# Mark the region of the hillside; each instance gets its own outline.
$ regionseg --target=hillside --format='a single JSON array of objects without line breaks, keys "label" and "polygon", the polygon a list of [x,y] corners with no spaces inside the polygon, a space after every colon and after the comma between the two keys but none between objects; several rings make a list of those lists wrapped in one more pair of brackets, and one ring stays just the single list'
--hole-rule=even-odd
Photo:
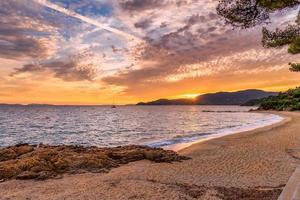
[{"label": "hillside", "polygon": [[174,100],[166,99],[161,99],[154,101],[144,103],[144,102],[139,103],[136,105],[240,105],[244,104],[253,99],[259,99],[271,96],[275,96],[279,93],[273,92],[268,92],[260,90],[256,90],[252,89],[253,90],[246,90],[235,92],[224,92],[212,93],[201,95],[193,99],[172,99]]},{"label": "hillside", "polygon": [[255,105],[260,106],[259,110],[270,110],[285,111],[289,111],[300,110],[300,88],[295,88],[297,89],[291,89],[285,92],[277,94],[279,95],[277,96],[273,96],[260,99],[256,100],[252,100],[246,103],[245,105],[251,105],[249,106]]}]

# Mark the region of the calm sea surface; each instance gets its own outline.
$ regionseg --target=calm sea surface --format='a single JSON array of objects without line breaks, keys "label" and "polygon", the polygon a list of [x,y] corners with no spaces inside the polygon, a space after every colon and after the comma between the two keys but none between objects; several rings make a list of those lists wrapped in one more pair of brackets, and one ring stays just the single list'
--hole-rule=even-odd
[{"label": "calm sea surface", "polygon": [[281,117],[270,114],[254,113],[246,112],[252,108],[247,107],[229,106],[139,106],[121,106],[114,109],[107,107],[32,107],[10,106],[4,106],[0,108],[0,147],[4,147],[21,143],[27,143],[36,144],[40,143],[51,144],[59,144],[94,145],[104,147],[118,146],[132,144],[147,145],[159,147],[163,147],[174,144],[189,142],[218,135],[225,135],[240,131],[253,129],[277,122],[282,121]]}]

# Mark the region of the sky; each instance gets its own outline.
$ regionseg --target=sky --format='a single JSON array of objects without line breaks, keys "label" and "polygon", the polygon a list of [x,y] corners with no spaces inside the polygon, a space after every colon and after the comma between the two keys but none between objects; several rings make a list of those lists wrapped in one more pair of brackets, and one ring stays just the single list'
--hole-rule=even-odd
[{"label": "sky", "polygon": [[[272,91],[281,91],[298,86],[300,82],[300,73],[293,73],[288,70],[288,62],[300,61],[300,55],[288,55],[286,47],[278,49],[266,49],[261,46],[261,26],[245,30],[231,27],[216,13],[217,0],[58,0],[9,0],[0,2],[0,103],[20,103],[24,104],[35,103],[68,104],[129,104],[161,98],[177,98],[192,97],[199,94],[222,91],[235,91],[254,88]],[[286,13],[282,12],[273,14],[271,27],[282,27],[293,21],[297,13],[297,9],[293,8]]]}]

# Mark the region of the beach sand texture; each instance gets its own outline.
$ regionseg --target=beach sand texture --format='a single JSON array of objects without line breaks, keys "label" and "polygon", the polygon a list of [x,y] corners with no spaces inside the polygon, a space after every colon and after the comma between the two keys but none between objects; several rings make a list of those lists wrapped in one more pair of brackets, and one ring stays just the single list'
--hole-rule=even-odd
[{"label": "beach sand texture", "polygon": [[300,112],[283,112],[279,114],[287,118],[283,122],[255,130],[223,137],[196,144],[180,151],[180,154],[193,158],[182,162],[168,163],[153,163],[149,161],[138,161],[112,170],[108,173],[90,173],[71,175],[65,175],[60,179],[51,179],[43,181],[30,181],[13,180],[0,183],[0,200],[12,199],[53,200],[70,199],[74,200],[85,199],[179,199],[277,199],[282,189],[297,166],[300,162]]}]

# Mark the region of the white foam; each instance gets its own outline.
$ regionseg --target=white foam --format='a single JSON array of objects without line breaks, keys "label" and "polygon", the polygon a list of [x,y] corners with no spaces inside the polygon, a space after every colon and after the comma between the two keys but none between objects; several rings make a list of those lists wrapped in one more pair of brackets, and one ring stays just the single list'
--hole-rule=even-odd
[{"label": "white foam", "polygon": [[284,120],[284,118],[280,116],[272,114],[268,114],[269,118],[253,124],[223,129],[219,130],[214,133],[210,134],[205,134],[204,136],[200,136],[197,138],[195,137],[190,140],[185,141],[183,140],[177,143],[175,143],[168,145],[162,147],[165,149],[177,151],[188,147],[192,145],[193,144],[202,142],[213,139],[219,138],[230,135],[243,132],[251,131],[256,129],[261,128],[274,124],[278,123]]}]

